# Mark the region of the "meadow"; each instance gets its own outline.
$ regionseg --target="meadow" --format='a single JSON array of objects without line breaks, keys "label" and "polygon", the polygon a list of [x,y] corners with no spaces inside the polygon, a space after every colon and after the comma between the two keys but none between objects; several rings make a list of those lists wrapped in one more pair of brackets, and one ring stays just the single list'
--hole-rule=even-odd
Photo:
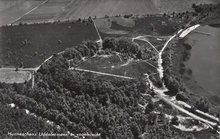
[{"label": "meadow", "polygon": [[38,66],[46,59],[50,56],[71,47],[75,46],[83,41],[88,40],[99,40],[95,29],[93,23],[88,21],[84,23],[80,22],[75,22],[57,23],[37,24],[25,25],[9,26],[1,27],[0,30],[1,38],[0,36],[1,52],[1,56],[0,65],[3,67],[29,67],[33,68]]}]

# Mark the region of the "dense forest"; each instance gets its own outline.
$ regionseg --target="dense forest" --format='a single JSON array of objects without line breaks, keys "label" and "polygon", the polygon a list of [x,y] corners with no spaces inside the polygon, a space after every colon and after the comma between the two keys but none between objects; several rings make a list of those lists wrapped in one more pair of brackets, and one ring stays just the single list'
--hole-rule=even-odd
[{"label": "dense forest", "polygon": [[220,22],[220,14],[219,16],[220,8],[220,4],[214,4],[216,5],[210,4],[203,4],[197,5],[193,4],[192,7],[193,9],[194,7],[194,13],[193,13],[196,17],[196,19],[191,23],[196,23],[207,24],[212,25],[219,26]]},{"label": "dense forest", "polygon": [[[24,109],[13,109],[8,106],[4,105],[5,104],[0,103],[0,126],[0,134],[1,138],[7,138],[9,133],[15,133],[20,132],[27,133],[25,132],[34,133],[40,133],[51,131],[49,132],[59,133],[63,133],[66,131],[62,129],[60,130],[46,123],[46,120],[42,119],[38,119],[33,116],[30,116],[26,114]],[[18,136],[17,138],[19,138]]]},{"label": "dense forest", "polygon": [[[108,80],[100,78],[88,78],[84,72],[69,70],[69,68],[75,65],[84,57],[91,57],[95,55],[109,54],[115,51],[128,58],[132,57],[137,59],[141,59],[145,53],[136,44],[125,38],[119,39],[106,38],[103,43],[103,48],[96,43],[91,41],[84,42],[78,46],[66,49],[64,53],[60,54],[54,54],[50,62],[46,62],[35,75],[36,79],[35,85],[33,89],[30,88],[30,83],[7,85],[8,84],[0,83],[0,100],[6,109],[2,109],[2,111],[14,111],[5,106],[7,104],[13,103],[21,109],[27,109],[38,116],[51,121],[62,128],[60,129],[55,129],[44,124],[29,122],[27,128],[32,125],[34,129],[33,132],[47,131],[54,132],[68,131],[74,134],[81,133],[100,133],[100,138],[106,139],[129,138],[155,138],[163,137],[164,139],[175,138],[192,138],[192,136],[173,129],[172,126],[173,122],[169,122],[164,116],[163,110],[159,115],[154,113],[155,110],[160,109],[151,99],[154,94],[144,80],[129,80],[117,78],[112,78]],[[27,116],[26,121],[15,120],[9,123],[19,126],[8,126],[6,130],[2,130],[1,135],[8,131],[17,131],[21,132],[27,131],[26,128],[21,128],[21,124],[28,121],[31,117]],[[14,116],[16,112],[7,112],[9,118]],[[23,114],[16,110],[18,117]],[[4,128],[5,124],[1,124],[0,130]],[[144,109],[140,105],[147,105]],[[168,107],[167,111],[173,110]],[[0,118],[2,121],[5,118]]]}]

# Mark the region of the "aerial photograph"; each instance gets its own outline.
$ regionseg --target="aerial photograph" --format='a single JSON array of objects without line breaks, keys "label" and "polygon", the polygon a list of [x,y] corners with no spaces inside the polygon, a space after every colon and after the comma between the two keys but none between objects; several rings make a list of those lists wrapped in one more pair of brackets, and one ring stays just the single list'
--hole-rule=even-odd
[{"label": "aerial photograph", "polygon": [[220,0],[0,0],[0,139],[220,139]]}]

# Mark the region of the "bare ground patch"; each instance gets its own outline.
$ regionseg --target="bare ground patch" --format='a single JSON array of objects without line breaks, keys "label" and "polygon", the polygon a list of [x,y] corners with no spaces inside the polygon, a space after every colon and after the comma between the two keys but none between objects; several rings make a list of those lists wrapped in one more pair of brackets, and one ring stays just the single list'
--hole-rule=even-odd
[{"label": "bare ground patch", "polygon": [[30,72],[28,71],[23,71],[7,70],[0,70],[0,82],[9,83],[9,84],[16,83],[24,83],[26,81],[30,80],[31,78],[32,77]]}]

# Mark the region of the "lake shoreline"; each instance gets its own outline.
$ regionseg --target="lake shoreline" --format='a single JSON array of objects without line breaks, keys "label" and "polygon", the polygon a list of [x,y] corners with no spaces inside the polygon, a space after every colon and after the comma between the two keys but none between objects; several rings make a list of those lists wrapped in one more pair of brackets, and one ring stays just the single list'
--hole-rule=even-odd
[{"label": "lake shoreline", "polygon": [[197,101],[202,97],[206,98],[210,104],[209,109],[210,107],[209,111],[212,113],[220,113],[220,104],[218,104],[220,101],[216,100],[212,100],[217,97],[213,94],[212,94],[206,90],[200,85],[196,81],[192,71],[189,66],[188,61],[189,60],[191,56],[191,52],[192,46],[191,46],[185,42],[185,39],[180,39],[176,44],[171,46],[173,51],[172,66],[169,68],[173,71],[172,74],[180,79],[179,83],[181,84],[184,89],[186,93],[185,95],[190,99],[188,100],[191,105],[194,105],[196,101]]}]

